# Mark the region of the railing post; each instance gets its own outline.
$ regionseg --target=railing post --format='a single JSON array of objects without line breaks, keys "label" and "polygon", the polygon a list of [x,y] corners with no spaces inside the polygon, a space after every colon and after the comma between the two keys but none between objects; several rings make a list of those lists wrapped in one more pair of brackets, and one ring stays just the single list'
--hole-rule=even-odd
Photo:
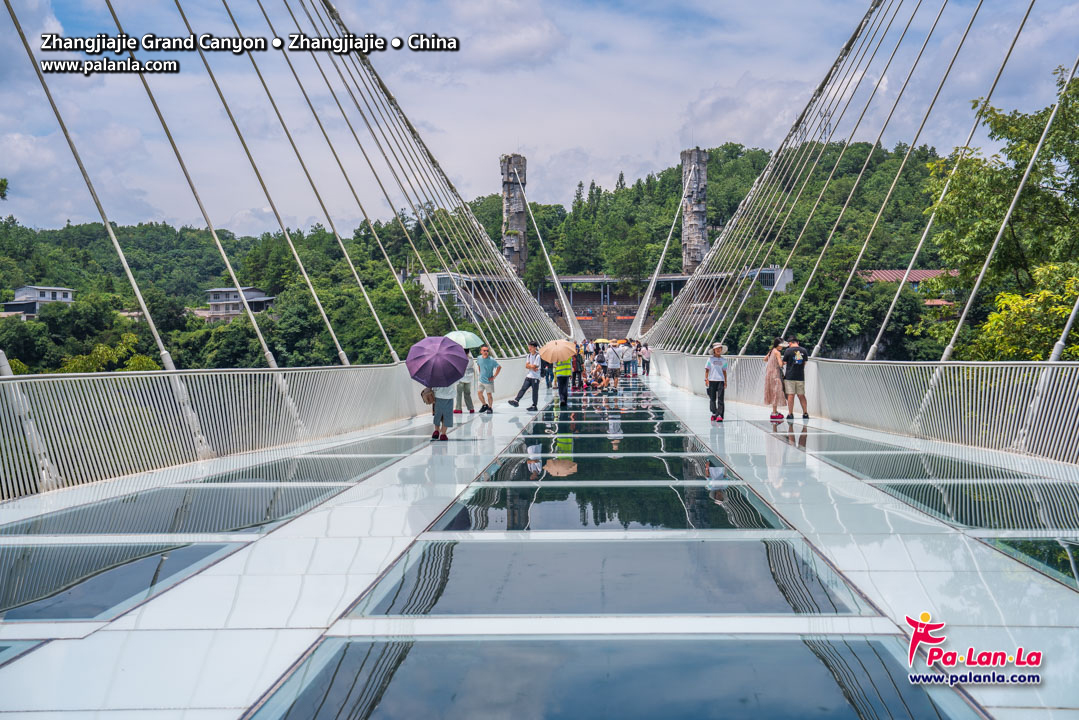
[{"label": "railing post", "polygon": [[217,455],[209,444],[202,429],[198,416],[193,407],[185,385],[177,375],[177,371],[169,352],[166,350],[161,353],[161,357],[166,370],[169,371],[169,380],[174,396],[180,407],[181,413],[193,436],[197,456],[199,460],[211,459]]},{"label": "railing post", "polygon": [[[49,460],[45,448],[30,412],[30,403],[17,384],[13,382],[6,382],[2,384],[8,388],[8,398],[24,432],[27,443],[34,455],[39,477],[39,493],[64,487],[63,479],[55,465]],[[4,351],[0,348],[0,377],[9,377],[14,375]]]}]

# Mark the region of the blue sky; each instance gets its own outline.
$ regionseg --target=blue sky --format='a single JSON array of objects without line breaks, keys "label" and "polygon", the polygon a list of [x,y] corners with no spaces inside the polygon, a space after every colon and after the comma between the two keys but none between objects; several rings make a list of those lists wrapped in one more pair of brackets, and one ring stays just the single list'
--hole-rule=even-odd
[{"label": "blue sky", "polygon": [[[866,8],[869,0],[688,0],[664,3],[485,0],[430,2],[422,0],[339,0],[337,6],[353,31],[392,36],[426,31],[461,38],[459,53],[385,52],[372,60],[465,198],[499,191],[498,155],[518,151],[529,157],[528,194],[533,201],[569,203],[579,179],[610,187],[621,170],[629,180],[676,163],[680,148],[733,141],[772,149],[784,135]],[[122,223],[145,221],[203,224],[136,76],[64,77],[48,78],[112,219]],[[0,210],[38,228],[96,219],[96,213],[6,14],[0,12],[0,175],[10,178],[11,192]],[[217,225],[248,233],[274,229],[275,223],[196,54],[183,54],[181,74],[150,79]],[[211,60],[289,225],[302,227],[323,218],[245,56],[215,54]],[[968,101],[985,93],[1025,4],[1014,0],[987,0],[921,140],[945,149],[962,141],[972,120]],[[1073,61],[1079,46],[1079,5],[1065,0],[1040,0],[995,99],[999,106],[1032,109],[1052,102],[1051,68]],[[361,217],[280,55],[262,52],[256,56],[340,227],[353,228]],[[975,3],[971,0],[952,0],[883,142],[909,141]],[[70,36],[116,31],[102,0],[14,0],[28,34],[59,30]],[[371,214],[386,218],[389,210],[309,59],[292,55]],[[856,138],[873,139],[942,0],[924,0],[910,32]],[[130,34],[186,35],[173,4],[117,0],[117,11]],[[197,31],[232,34],[221,2],[187,0],[183,4]],[[269,31],[253,2],[231,1],[245,34],[267,36]],[[280,0],[264,3],[281,35],[290,22]],[[900,15],[905,21],[916,2],[908,0]],[[869,69],[864,87],[880,76]]]}]

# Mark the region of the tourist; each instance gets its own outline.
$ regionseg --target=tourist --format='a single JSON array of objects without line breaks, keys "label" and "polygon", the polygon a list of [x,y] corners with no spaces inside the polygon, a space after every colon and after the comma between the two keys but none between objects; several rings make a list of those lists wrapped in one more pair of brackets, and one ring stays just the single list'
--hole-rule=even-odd
[{"label": "tourist", "polygon": [[779,404],[787,402],[784,387],[782,367],[782,352],[787,347],[787,343],[777,336],[773,341],[770,349],[764,357],[764,361],[766,365],[764,381],[764,403],[771,406],[772,411],[770,418],[772,422],[781,422],[784,415],[778,410]]},{"label": "tourist", "polygon": [[540,360],[540,373],[545,382],[547,391],[552,388],[553,378],[553,365],[545,360]]},{"label": "tourist", "polygon": [[[480,348],[480,357],[475,361],[478,377],[478,388],[477,395],[483,406],[479,409],[481,413],[493,414],[493,402],[494,380],[501,371],[501,365],[490,354],[490,348],[485,345]],[[486,401],[483,397],[486,392]]]},{"label": "tourist", "polygon": [[622,359],[623,376],[628,378],[632,376],[633,360],[633,349],[632,344],[628,339],[624,339],[623,344],[619,346],[619,354]]},{"label": "tourist", "polygon": [[642,368],[642,372],[644,376],[648,376],[650,372],[650,363],[652,352],[647,343],[644,343],[641,349],[640,353]]},{"label": "tourist", "polygon": [[601,343],[597,348],[595,355],[595,361],[597,366],[606,378],[607,365],[606,354],[604,347]]},{"label": "tourist", "polygon": [[558,394],[559,398],[559,406],[565,408],[568,404],[568,394],[570,378],[573,371],[573,363],[576,357],[575,355],[553,364],[553,373],[557,383]]},{"label": "tourist", "polygon": [[521,398],[531,387],[532,403],[528,411],[537,411],[540,376],[541,359],[538,352],[538,343],[531,340],[528,344],[528,354],[525,361],[526,375],[522,385],[515,399],[508,401],[511,406],[518,407]]},{"label": "tourist", "polygon": [[453,410],[457,382],[448,386],[432,388],[434,393],[433,422],[435,429],[432,435],[432,440],[448,441],[446,432],[448,428],[453,427]]},{"label": "tourist", "polygon": [[615,343],[611,343],[606,352],[606,367],[607,376],[611,382],[611,387],[614,391],[618,390],[622,367],[622,357],[618,347]]},{"label": "tourist", "polygon": [[787,338],[788,346],[783,352],[782,358],[784,369],[784,387],[787,401],[788,413],[786,417],[789,420],[794,419],[794,399],[796,395],[800,401],[804,420],[809,418],[807,401],[805,393],[805,364],[807,357],[805,350],[800,346],[796,337],[792,336]]},{"label": "tourist", "polygon": [[466,405],[470,414],[474,413],[475,411],[472,399],[472,386],[474,382],[475,359],[469,353],[466,348],[465,354],[468,358],[464,374],[457,384],[456,407],[455,405],[454,414],[459,414],[463,413],[463,406]]},{"label": "tourist", "polygon": [[572,368],[571,389],[576,390],[583,388],[583,384],[582,379],[584,375],[585,366],[585,359],[581,352],[581,348],[578,346],[575,353],[571,359]]},{"label": "tourist", "polygon": [[726,349],[722,342],[714,342],[712,346],[712,353],[705,365],[707,391],[710,403],[711,421],[723,422],[723,416],[725,412],[725,404],[724,400],[728,369],[726,359],[722,357]]}]

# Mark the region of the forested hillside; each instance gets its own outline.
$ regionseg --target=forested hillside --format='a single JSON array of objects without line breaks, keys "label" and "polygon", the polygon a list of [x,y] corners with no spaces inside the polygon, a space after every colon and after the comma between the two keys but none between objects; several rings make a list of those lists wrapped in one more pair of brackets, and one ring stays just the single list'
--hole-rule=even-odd
[{"label": "forested hillside", "polygon": [[[1056,121],[1010,221],[959,340],[955,359],[1045,360],[1079,294],[1079,80],[1075,80],[1065,95]],[[65,285],[77,290],[76,303],[46,305],[37,321],[0,320],[0,344],[18,371],[86,371],[155,368],[156,353],[145,324],[118,314],[136,305],[103,226],[91,223],[52,230],[29,230],[10,217],[0,223],[0,300],[21,284]],[[758,264],[791,264],[794,283],[770,302],[747,350],[757,352],[788,323],[810,346],[816,341],[882,204],[907,147],[887,148],[860,143],[849,147],[836,167],[841,145],[828,145],[790,216],[767,228]],[[986,107],[984,124],[1001,149],[998,155],[969,154],[959,166],[916,267],[954,269],[958,274],[924,284],[919,294],[904,288],[878,357],[882,359],[937,359],[952,333],[973,278],[978,275],[1049,113],[1048,107],[1029,114]],[[654,269],[681,195],[681,168],[673,167],[606,189],[581,181],[571,206],[531,205],[559,273],[605,272],[622,279],[622,292],[634,293]],[[230,284],[207,231],[150,223],[115,230],[178,367],[251,367],[265,364],[248,321],[209,325],[183,310],[204,303],[206,287]],[[274,309],[259,321],[281,366],[335,364],[335,352],[281,233],[244,238],[218,231],[242,281],[278,296]],[[931,206],[955,166],[957,150],[942,158],[930,147],[915,148],[868,243],[860,268],[905,268],[924,229]],[[350,360],[357,363],[386,362],[390,357],[334,237],[317,226],[292,235]],[[360,227],[345,243],[399,354],[422,336],[369,227]],[[768,161],[769,152],[729,143],[710,150],[707,191],[709,238],[717,236]],[[896,285],[855,280],[839,309],[822,354],[833,357],[862,357],[876,334]],[[404,216],[374,224],[395,271],[413,277],[420,269],[401,225],[415,238],[425,237],[419,220]],[[716,337],[739,349],[768,296],[759,289],[747,296],[743,310],[716,329]],[[446,332],[450,324],[415,282],[405,284],[429,334]],[[473,212],[497,243],[501,230],[501,197],[494,193],[471,201]],[[548,280],[534,245],[526,281],[532,288]],[[680,269],[679,223],[664,269]],[[453,223],[442,211],[423,208],[426,223]],[[799,295],[819,258],[820,266],[792,318]],[[1071,339],[1062,357],[1079,360],[1079,342]],[[428,268],[439,268],[437,257],[418,243]],[[930,296],[956,303],[932,309],[924,304]],[[837,173],[821,196],[821,188],[834,165]]]}]

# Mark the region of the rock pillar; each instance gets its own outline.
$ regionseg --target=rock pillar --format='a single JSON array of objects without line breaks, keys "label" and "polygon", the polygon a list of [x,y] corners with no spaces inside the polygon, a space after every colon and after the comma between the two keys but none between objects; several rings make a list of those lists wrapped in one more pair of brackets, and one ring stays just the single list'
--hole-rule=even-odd
[{"label": "rock pillar", "polygon": [[682,240],[683,272],[687,274],[691,273],[700,265],[709,249],[706,224],[707,220],[706,190],[708,153],[698,148],[681,151],[682,179],[683,186],[689,181],[685,200],[682,207]]},{"label": "rock pillar", "polygon": [[524,275],[527,259],[527,247],[526,236],[528,224],[528,218],[523,185],[527,185],[526,172],[526,158],[519,154],[502,155],[500,159],[502,178],[502,204],[503,210],[502,233],[502,244],[503,254],[519,275]]}]

